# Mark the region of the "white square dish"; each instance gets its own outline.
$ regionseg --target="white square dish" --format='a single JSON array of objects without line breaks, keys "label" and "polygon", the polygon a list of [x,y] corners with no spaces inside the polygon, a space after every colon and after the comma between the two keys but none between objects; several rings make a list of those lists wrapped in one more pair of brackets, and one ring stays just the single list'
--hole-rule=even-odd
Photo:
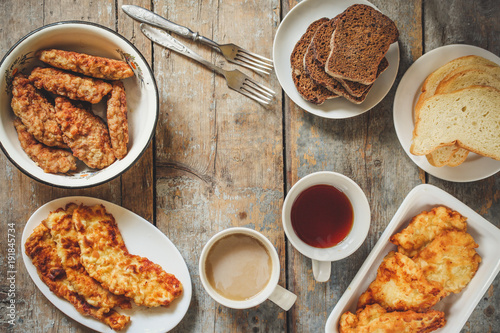
[{"label": "white square dish", "polygon": [[476,274],[464,290],[458,294],[451,294],[443,299],[433,308],[444,312],[447,324],[435,333],[454,332],[459,332],[480,300],[483,296],[500,270],[500,251],[498,251],[498,243],[500,239],[500,230],[473,210],[448,193],[432,185],[424,184],[415,187],[406,197],[389,224],[347,289],[334,308],[328,318],[325,328],[326,333],[339,332],[338,327],[340,316],[347,311],[355,312],[358,299],[376,277],[378,267],[385,256],[391,251],[398,248],[388,240],[392,235],[406,227],[411,218],[423,211],[427,211],[438,205],[442,205],[458,212],[467,218],[468,231],[479,246],[476,250],[482,259]]}]

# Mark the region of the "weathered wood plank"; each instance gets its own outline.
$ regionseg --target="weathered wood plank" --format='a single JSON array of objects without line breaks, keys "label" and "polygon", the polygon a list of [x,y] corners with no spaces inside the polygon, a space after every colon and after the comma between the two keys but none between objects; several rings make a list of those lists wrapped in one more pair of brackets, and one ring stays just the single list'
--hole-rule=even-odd
[{"label": "weathered wood plank", "polygon": [[[282,163],[282,118],[279,98],[267,109],[234,91],[229,90],[224,79],[189,59],[155,46],[154,52],[155,70],[161,91],[162,113],[157,131],[157,226],[176,243],[187,262],[192,276],[194,291],[192,305],[186,317],[175,330],[180,332],[219,331],[268,331],[277,332],[285,330],[284,312],[268,301],[256,308],[245,311],[230,310],[215,303],[202,288],[197,269],[199,256],[205,242],[218,231],[229,227],[246,226],[263,232],[277,247],[284,267],[284,237],[280,227],[280,210],[283,196]],[[222,43],[233,42],[258,53],[270,57],[277,16],[270,13],[280,4],[276,1],[220,2],[191,1],[189,12],[178,1],[168,1],[156,5],[155,11],[175,22],[185,25],[205,36]],[[210,61],[228,68],[236,67],[205,46],[192,43],[179,37],[181,41]],[[278,89],[276,79],[256,76],[257,80]],[[280,284],[285,285],[284,269]]]},{"label": "weathered wood plank", "polygon": [[[299,108],[287,98],[285,100],[286,140],[287,190],[301,178],[310,173],[326,170],[342,173],[357,182],[366,194],[370,203],[372,218],[370,231],[367,239],[360,249],[348,258],[332,264],[332,274],[328,283],[317,283],[312,276],[311,261],[303,256],[288,243],[289,260],[288,276],[290,288],[300,297],[289,315],[289,324],[291,332],[322,331],[330,312],[340,298],[408,192],[416,185],[420,183],[418,170],[401,148],[394,129],[392,118],[392,107],[395,90],[402,74],[421,53],[420,1],[413,1],[393,6],[381,1],[373,1],[375,5],[395,21],[401,33],[400,40],[401,55],[400,72],[392,89],[382,102],[368,112],[353,118],[342,120],[334,120],[324,119],[311,115]],[[289,7],[295,6],[296,1],[288,1]]]}]

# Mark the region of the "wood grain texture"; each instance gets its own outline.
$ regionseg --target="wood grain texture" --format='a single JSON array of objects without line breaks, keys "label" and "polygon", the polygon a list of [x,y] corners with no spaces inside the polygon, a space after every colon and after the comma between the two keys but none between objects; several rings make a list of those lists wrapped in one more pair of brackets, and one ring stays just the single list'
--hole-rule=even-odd
[{"label": "wood grain texture", "polygon": [[[175,330],[179,332],[193,331],[276,332],[285,330],[285,313],[269,301],[256,308],[243,311],[230,310],[215,303],[202,288],[198,273],[198,259],[204,244],[217,232],[228,227],[245,226],[263,232],[277,248],[283,268],[285,263],[284,236],[280,223],[280,209],[283,197],[283,168],[282,117],[279,98],[267,109],[238,93],[228,89],[224,78],[188,58],[154,45],[155,74],[160,88],[161,114],[156,136],[157,176],[157,226],[169,237],[174,240],[186,260],[192,276],[194,291],[192,305],[186,317]],[[236,43],[251,51],[270,57],[273,37],[278,21],[272,10],[280,4],[275,1],[260,0],[251,2],[229,1],[219,2],[189,1],[190,10],[185,10],[186,4],[176,1],[155,2],[155,11],[169,19],[220,43]],[[236,68],[210,48],[177,36],[180,41],[211,62],[228,69]],[[257,77],[247,70],[241,69],[259,81],[278,89],[276,78]],[[280,284],[285,285],[285,270],[282,269]]]},{"label": "wood grain texture", "polygon": [[[0,154],[0,226],[0,331],[12,332],[87,332],[91,331],[63,314],[38,291],[25,270],[20,254],[21,244],[17,243],[17,325],[9,326],[5,317],[8,288],[5,257],[7,222],[16,223],[16,238],[20,241],[25,222],[38,207],[56,198],[75,195],[98,197],[118,204],[140,215],[153,223],[174,242],[186,261],[192,278],[193,298],[186,316],[172,332],[322,332],[329,315],[410,190],[423,182],[433,184],[455,196],[500,228],[500,176],[496,175],[474,183],[452,183],[430,176],[413,164],[400,146],[393,124],[393,100],[398,83],[410,65],[424,53],[442,45],[460,43],[475,45],[500,55],[499,24],[500,8],[495,0],[453,0],[449,2],[434,0],[372,0],[374,4],[396,22],[399,29],[400,65],[395,83],[388,95],[372,110],[352,119],[332,120],[316,117],[299,108],[282,92],[275,75],[261,76],[241,70],[280,93],[267,109],[227,87],[225,80],[196,62],[151,43],[139,30],[139,25],[120,10],[122,4],[133,4],[152,9],[157,13],[219,42],[233,42],[262,55],[272,58],[272,43],[281,20],[300,0],[213,1],[197,0],[78,0],[2,0],[0,10],[7,14],[0,26],[0,52],[2,56],[25,34],[48,23],[67,20],[81,20],[99,23],[121,33],[141,51],[154,72],[160,95],[160,114],[154,140],[136,164],[120,177],[106,184],[89,189],[75,190],[55,188],[38,183],[17,170],[4,154]],[[310,173],[324,170],[337,171],[355,180],[367,195],[371,208],[372,222],[367,240],[351,257],[332,264],[332,275],[327,283],[317,283],[312,276],[311,262],[292,247],[286,239],[281,222],[281,210],[286,193],[299,179]],[[230,310],[213,301],[201,286],[198,267],[199,256],[206,241],[220,230],[236,226],[245,226],[260,231],[271,240],[280,255],[281,271],[279,284],[297,294],[298,300],[289,312],[285,312],[269,301],[249,310]],[[500,332],[500,278],[497,276],[462,330],[462,333]],[[206,59],[227,69],[237,68],[210,48],[179,37],[180,40]]]}]

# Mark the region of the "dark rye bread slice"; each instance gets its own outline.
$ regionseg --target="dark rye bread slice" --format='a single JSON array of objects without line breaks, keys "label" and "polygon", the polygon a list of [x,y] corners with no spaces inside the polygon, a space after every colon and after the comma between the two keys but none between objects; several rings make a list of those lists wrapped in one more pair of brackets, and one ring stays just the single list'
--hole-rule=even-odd
[{"label": "dark rye bread slice", "polygon": [[[325,68],[326,62],[330,53],[330,44],[333,33],[335,29],[335,22],[343,15],[339,13],[339,15],[327,22],[321,25],[316,32],[311,42],[310,50],[306,56],[310,56],[312,55],[321,67]],[[357,82],[336,78],[349,94],[355,97],[360,97],[364,95],[366,96],[365,92],[371,89],[371,85],[365,85]],[[377,73],[377,77],[388,68],[388,60],[384,57],[379,65],[379,69]],[[313,80],[318,81],[319,77],[313,77]],[[328,86],[324,86],[331,90]]]},{"label": "dark rye bread slice", "polygon": [[[359,96],[363,95],[366,91],[368,91],[372,88],[373,84],[365,85],[358,82],[346,80],[338,78],[337,77],[338,80],[351,95],[355,96]],[[384,57],[380,63],[378,67],[378,69],[376,77],[377,78],[387,69],[389,65],[388,60]]]},{"label": "dark rye bread slice", "polygon": [[325,100],[338,97],[337,95],[322,86],[315,83],[306,73],[304,67],[304,56],[315,32],[320,25],[329,20],[328,18],[322,18],[310,24],[306,31],[295,45],[290,58],[292,70],[292,75],[293,81],[300,95],[305,99],[310,102],[318,105],[324,103]]},{"label": "dark rye bread slice", "polygon": [[331,51],[325,66],[326,72],[332,76],[347,80],[358,82],[367,85],[372,83],[376,80],[379,64],[387,52],[391,44],[397,41],[399,34],[398,30],[393,21],[386,16],[370,6],[357,4],[349,7],[343,14],[341,18],[336,22],[336,27],[331,40]]},{"label": "dark rye bread slice", "polygon": [[340,82],[331,76],[326,73],[324,69],[315,59],[310,45],[304,58],[304,66],[306,74],[316,83],[326,88],[332,92],[343,97],[356,104],[362,103],[366,97],[369,91],[369,88],[361,97],[352,96],[343,86]]}]

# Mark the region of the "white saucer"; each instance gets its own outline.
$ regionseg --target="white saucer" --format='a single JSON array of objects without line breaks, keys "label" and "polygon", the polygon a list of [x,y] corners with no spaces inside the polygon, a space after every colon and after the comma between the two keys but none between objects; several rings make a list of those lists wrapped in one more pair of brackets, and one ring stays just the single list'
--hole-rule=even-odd
[{"label": "white saucer", "polygon": [[389,65],[386,71],[379,76],[364,102],[360,104],[354,104],[341,97],[326,101],[321,105],[316,105],[303,99],[297,91],[292,78],[290,56],[295,45],[311,23],[323,17],[332,18],[341,13],[350,6],[354,4],[365,4],[377,8],[365,0],[304,0],[294,7],[286,16],[281,23],[276,34],[273,47],[273,56],[275,71],[279,81],[286,94],[301,108],[315,115],[326,118],[337,119],[347,118],[359,115],[369,110],[375,106],[384,98],[391,88],[397,75],[399,64],[399,47],[397,42],[392,44],[386,55]]},{"label": "white saucer", "polygon": [[465,162],[456,167],[442,166],[444,167],[435,167],[430,164],[425,156],[417,156],[410,153],[409,150],[412,138],[412,132],[414,128],[414,119],[413,110],[421,91],[421,87],[427,76],[440,67],[452,60],[463,56],[472,55],[481,56],[500,65],[500,58],[492,53],[488,51],[478,47],[467,45],[448,45],[433,50],[420,57],[412,65],[406,72],[400,82],[395,95],[393,111],[394,123],[398,138],[403,148],[412,161],[423,170],[436,177],[444,180],[456,182],[468,182],[480,180],[488,177],[500,171],[500,161],[498,161],[472,153],[470,153]]}]

